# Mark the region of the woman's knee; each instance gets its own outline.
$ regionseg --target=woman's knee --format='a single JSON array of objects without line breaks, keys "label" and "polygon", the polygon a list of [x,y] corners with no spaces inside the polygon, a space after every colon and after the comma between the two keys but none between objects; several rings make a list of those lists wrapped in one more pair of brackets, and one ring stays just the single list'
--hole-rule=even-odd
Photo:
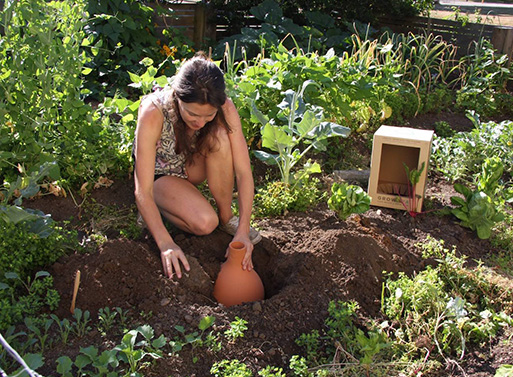
[{"label": "woman's knee", "polygon": [[206,214],[200,214],[195,216],[191,223],[189,224],[190,230],[193,234],[198,235],[207,235],[213,232],[217,228],[219,221],[217,214],[214,213],[214,215],[204,213]]}]

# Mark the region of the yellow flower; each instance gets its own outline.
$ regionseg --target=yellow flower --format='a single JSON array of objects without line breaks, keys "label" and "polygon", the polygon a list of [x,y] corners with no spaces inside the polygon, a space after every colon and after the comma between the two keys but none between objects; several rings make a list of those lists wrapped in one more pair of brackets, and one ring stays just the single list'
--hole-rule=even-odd
[{"label": "yellow flower", "polygon": [[165,43],[161,51],[162,54],[167,56],[168,57],[174,57],[175,52],[177,51],[175,47],[172,48],[174,49],[170,49]]}]

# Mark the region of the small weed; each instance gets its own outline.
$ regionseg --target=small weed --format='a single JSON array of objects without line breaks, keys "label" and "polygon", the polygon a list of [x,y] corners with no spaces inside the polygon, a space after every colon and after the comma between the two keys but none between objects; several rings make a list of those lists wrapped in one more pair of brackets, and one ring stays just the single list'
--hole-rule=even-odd
[{"label": "small weed", "polygon": [[72,326],[70,322],[67,318],[60,320],[55,314],[51,314],[50,317],[52,318],[59,328],[59,333],[62,344],[66,345],[68,341],[70,332],[72,331]]},{"label": "small weed", "polygon": [[198,325],[200,332],[196,331],[187,334],[184,327],[178,325],[174,328],[180,333],[181,337],[176,337],[168,343],[172,349],[173,353],[179,353],[185,346],[190,345],[193,351],[193,363],[196,363],[198,359],[194,353],[195,349],[205,345],[214,351],[220,350],[220,343],[218,338],[211,331],[204,340],[203,338],[205,331],[213,325],[215,321],[215,317],[211,316],[203,317]]},{"label": "small weed", "polygon": [[437,121],[439,122],[435,122],[435,132],[438,137],[444,138],[453,136],[455,132],[449,123],[445,121]]},{"label": "small weed", "polygon": [[114,324],[116,317],[119,313],[116,311],[111,311],[109,307],[104,307],[106,308],[101,308],[99,309],[98,318],[98,329],[101,334],[105,336],[112,328]]},{"label": "small weed", "polygon": [[75,308],[73,316],[76,322],[72,323],[73,331],[79,338],[84,336],[87,332],[91,330],[91,327],[88,325],[90,321],[90,312],[87,310],[83,312],[80,308]]},{"label": "small weed", "polygon": [[44,352],[47,341],[49,334],[49,330],[54,320],[50,318],[45,320],[37,321],[42,323],[41,329],[37,324],[32,318],[25,318],[24,323],[28,330],[36,336],[39,341],[39,350],[42,354]]},{"label": "small weed", "polygon": [[222,360],[222,361],[214,363],[209,372],[216,377],[252,377],[253,374],[249,368],[243,363],[238,360]]},{"label": "small weed", "polygon": [[38,271],[32,280],[29,276],[24,281],[16,272],[8,272],[4,274],[6,283],[0,282],[0,299],[1,303],[0,320],[0,329],[6,329],[11,325],[23,322],[23,319],[37,314],[39,310],[46,306],[53,310],[57,307],[60,297],[56,290],[52,289],[53,283],[53,278],[45,271]]},{"label": "small weed", "polygon": [[238,317],[235,317],[235,320],[230,323],[230,328],[225,331],[224,334],[229,340],[231,342],[235,341],[235,339],[239,338],[244,337],[244,332],[248,329],[246,325],[247,325],[247,321]]},{"label": "small weed", "polygon": [[269,182],[263,188],[258,188],[255,197],[254,212],[256,217],[276,216],[285,214],[291,211],[304,211],[317,203],[322,198],[322,194],[319,188],[319,180],[315,178],[307,179],[303,179],[300,184],[294,186],[288,185],[282,182]]}]

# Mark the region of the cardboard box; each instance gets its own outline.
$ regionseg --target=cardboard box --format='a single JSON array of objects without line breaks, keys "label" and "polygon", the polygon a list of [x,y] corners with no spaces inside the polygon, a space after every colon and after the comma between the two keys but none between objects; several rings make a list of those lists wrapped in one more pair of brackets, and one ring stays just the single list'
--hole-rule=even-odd
[{"label": "cardboard box", "polygon": [[[426,180],[434,131],[382,125],[374,134],[368,192],[371,197],[371,205],[421,212],[425,192]],[[420,170],[424,162],[425,165],[415,189],[416,201],[414,209],[410,202],[409,193],[410,187],[405,165],[411,170]]]}]

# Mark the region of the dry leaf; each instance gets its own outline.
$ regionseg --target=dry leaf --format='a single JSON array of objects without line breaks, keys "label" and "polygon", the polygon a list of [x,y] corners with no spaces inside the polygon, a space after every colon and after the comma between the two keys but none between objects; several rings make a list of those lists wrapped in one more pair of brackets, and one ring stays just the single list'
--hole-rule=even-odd
[{"label": "dry leaf", "polygon": [[82,186],[81,185],[80,192],[83,197],[88,191],[87,187],[89,184],[89,182],[85,182]]},{"label": "dry leaf", "polygon": [[66,191],[60,186],[53,182],[54,183],[50,183],[48,191],[55,196],[59,196],[66,197]]},{"label": "dry leaf", "polygon": [[113,181],[105,177],[102,176],[101,175],[96,183],[95,182],[94,189],[96,189],[100,187],[110,187],[113,183]]}]

